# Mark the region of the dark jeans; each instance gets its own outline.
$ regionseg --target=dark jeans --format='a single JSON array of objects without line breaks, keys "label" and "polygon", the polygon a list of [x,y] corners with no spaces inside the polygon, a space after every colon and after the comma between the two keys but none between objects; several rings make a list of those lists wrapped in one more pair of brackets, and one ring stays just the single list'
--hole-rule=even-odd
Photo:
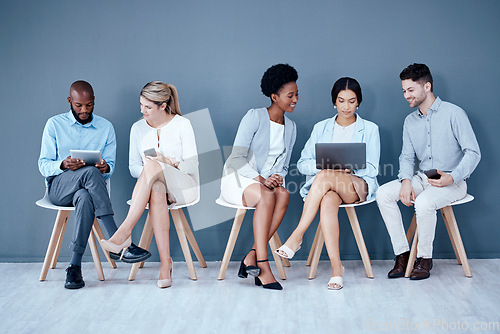
[{"label": "dark jeans", "polygon": [[63,206],[75,206],[75,227],[72,241],[70,247],[71,250],[80,254],[84,253],[94,220],[95,215],[98,217],[106,215],[113,214],[113,212],[105,181],[100,171],[95,166],[86,166],[74,171],[68,170],[57,176],[48,178],[49,188],[49,198],[53,204]]}]

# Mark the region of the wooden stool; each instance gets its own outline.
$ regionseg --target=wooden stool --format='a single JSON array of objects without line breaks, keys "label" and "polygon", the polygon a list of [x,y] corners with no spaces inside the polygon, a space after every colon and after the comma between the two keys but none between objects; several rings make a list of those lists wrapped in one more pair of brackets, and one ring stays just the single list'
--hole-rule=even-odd
[{"label": "wooden stool", "polygon": [[[354,208],[374,202],[375,199],[372,200],[353,204],[343,204],[339,206],[342,207],[346,210],[357,244],[365,269],[368,278],[374,278],[371,262],[366,247],[357,216]],[[324,237],[321,228],[321,222],[320,222],[317,229],[309,255],[307,260],[306,265],[310,266],[309,279],[314,279],[324,242]]]},{"label": "wooden stool", "polygon": [[[199,198],[191,203],[180,205],[174,205],[169,208],[170,213],[176,229],[179,240],[186,262],[191,280],[197,280],[197,277],[189,247],[190,244],[198,260],[198,261],[203,269],[207,267],[206,263],[201,252],[191,229],[182,209],[182,208],[191,206],[199,202]],[[138,246],[147,250],[149,250],[152,240],[154,232],[151,224],[149,220],[149,213],[148,215],[143,230],[140,241]],[[145,261],[133,264],[129,276],[129,280],[134,280],[136,276],[138,269],[144,266]],[[130,205],[131,199],[126,203]],[[149,205],[145,208],[148,209]]]},{"label": "wooden stool", "polygon": [[[246,211],[256,209],[253,207],[248,207],[230,204],[220,197],[216,201],[216,203],[222,206],[237,209],[228,241],[221,264],[220,271],[219,270],[218,280],[223,280],[236,242]],[[283,259],[274,251],[282,245],[277,232],[276,231],[269,241],[269,244],[275,261],[280,278],[284,280],[286,279],[286,275],[283,264],[288,267],[290,266],[288,259]]]},{"label": "wooden stool", "polygon": [[[46,253],[39,280],[43,282],[46,278],[49,268],[54,269],[57,263],[69,216],[71,212],[75,210],[75,208],[71,206],[68,207],[55,205],[50,201],[47,188],[44,197],[36,202],[36,205],[45,208],[58,211],[49,243]],[[98,279],[102,281],[105,280],[95,238],[96,236],[99,243],[101,239],[105,239],[103,233],[96,218],[94,220],[93,227],[88,240],[95,267],[97,272]],[[111,268],[117,268],[114,260],[110,258],[109,253],[101,246],[101,248]],[[109,182],[107,182],[108,190],[109,193]]]},{"label": "wooden stool", "polygon": [[[467,194],[463,199],[456,201],[445,207],[440,209],[443,219],[449,235],[452,246],[458,262],[462,266],[466,277],[472,277],[471,271],[460,234],[455,216],[453,211],[452,206],[470,202],[475,198],[471,195]],[[405,277],[409,277],[413,268],[417,253],[418,233],[416,226],[416,216],[414,213],[411,223],[407,232],[407,238],[409,243],[413,235],[413,241],[408,262],[407,268],[405,273]]]}]

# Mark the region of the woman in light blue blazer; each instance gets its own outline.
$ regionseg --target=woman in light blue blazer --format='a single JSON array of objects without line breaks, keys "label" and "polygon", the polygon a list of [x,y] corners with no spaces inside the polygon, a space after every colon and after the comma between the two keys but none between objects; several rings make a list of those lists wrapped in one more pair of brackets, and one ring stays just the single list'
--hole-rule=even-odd
[{"label": "woman in light blue blazer", "polygon": [[255,277],[255,285],[270,289],[282,290],[282,286],[275,280],[269,265],[267,255],[267,243],[280,225],[288,206],[290,194],[285,187],[285,180],[296,135],[296,124],[284,114],[293,112],[298,100],[298,91],[296,83],[298,76],[294,68],[285,64],[277,64],[266,70],[261,81],[261,87],[263,94],[271,99],[271,105],[267,108],[252,109],[248,111],[241,121],[236,136],[231,154],[225,163],[223,175],[221,182],[221,197],[229,203],[251,207],[256,207],[253,218],[254,242],[252,249],[241,262],[238,276],[245,279],[249,274]]},{"label": "woman in light blue blazer", "polygon": [[[326,247],[331,262],[332,274],[327,288],[337,290],[343,287],[343,277],[344,268],[341,263],[339,251],[339,236],[338,215],[339,205],[361,202],[373,199],[378,186],[377,179],[380,151],[380,142],[378,126],[372,122],[362,119],[356,112],[362,100],[361,86],[354,78],[343,77],[336,81],[331,92],[333,104],[338,113],[334,117],[320,122],[315,125],[311,135],[302,152],[298,165],[299,171],[307,176],[306,184],[301,188],[300,193],[305,201],[301,218],[297,227],[282,247],[275,251],[282,257],[291,258],[299,248],[304,234],[321,207],[320,219]],[[315,143],[329,143],[330,142],[359,142],[366,143],[366,168],[355,170],[320,170],[316,168]]]}]

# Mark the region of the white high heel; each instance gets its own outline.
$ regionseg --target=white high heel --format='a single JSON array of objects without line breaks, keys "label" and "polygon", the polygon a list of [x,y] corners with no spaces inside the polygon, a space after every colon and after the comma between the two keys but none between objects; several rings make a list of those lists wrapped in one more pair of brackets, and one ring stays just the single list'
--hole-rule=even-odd
[{"label": "white high heel", "polygon": [[[332,277],[331,277],[327,285],[329,290],[339,290],[343,288],[343,276],[334,276]],[[345,270],[345,269],[342,265],[342,275],[344,274]]]},{"label": "white high heel", "polygon": [[173,266],[174,264],[172,258],[171,259],[170,257],[171,261],[170,278],[164,279],[158,279],[157,284],[158,287],[161,288],[167,288],[171,286],[172,284],[172,276]]},{"label": "white high heel", "polygon": [[132,244],[131,237],[130,235],[125,241],[125,242],[120,245],[117,245],[109,241],[110,240],[101,239],[101,243],[102,247],[106,249],[107,251],[115,253],[121,253],[120,260],[122,259],[125,250]]}]

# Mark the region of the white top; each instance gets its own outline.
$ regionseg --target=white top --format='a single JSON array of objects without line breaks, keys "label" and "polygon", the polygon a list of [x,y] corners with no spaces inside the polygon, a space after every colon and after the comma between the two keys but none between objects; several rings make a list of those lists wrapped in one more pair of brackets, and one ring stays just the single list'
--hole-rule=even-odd
[{"label": "white top", "polygon": [[284,125],[274,122],[270,120],[270,147],[268,156],[265,162],[261,171],[261,175],[263,178],[267,178],[272,174],[270,174],[272,167],[285,158]]},{"label": "white top", "polygon": [[355,128],[355,122],[352,124],[345,127],[342,126],[335,122],[334,125],[332,140],[332,143],[351,143]]},{"label": "white top", "polygon": [[190,175],[198,182],[198,158],[194,133],[191,124],[189,120],[179,115],[175,115],[171,121],[162,127],[157,129],[150,126],[144,118],[133,124],[130,133],[129,166],[130,173],[134,178],[138,178],[142,171],[144,164],[144,151],[153,147],[166,157],[173,157],[179,162],[178,169],[183,172]]}]

